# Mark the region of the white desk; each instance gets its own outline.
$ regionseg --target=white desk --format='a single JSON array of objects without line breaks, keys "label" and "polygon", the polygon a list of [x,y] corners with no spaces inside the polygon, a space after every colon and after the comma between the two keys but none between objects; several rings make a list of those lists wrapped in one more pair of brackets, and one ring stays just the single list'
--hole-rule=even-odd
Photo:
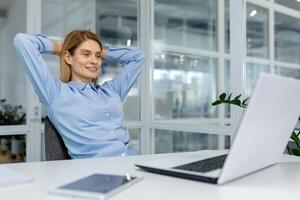
[{"label": "white desk", "polygon": [[[27,199],[25,200],[64,199],[63,197],[59,197],[46,194],[49,187],[57,186],[95,172],[108,173],[124,174],[128,172],[143,176],[145,179],[109,199],[114,200],[148,200],[156,200],[160,199],[165,200],[174,200],[178,199],[187,200],[209,200],[226,199],[231,200],[235,199],[239,200],[276,199],[299,199],[300,189],[300,157],[295,157],[284,155],[281,163],[221,186],[183,179],[150,173],[139,170],[134,164],[137,161],[143,161],[172,156],[172,154],[163,154],[159,155],[152,155],[110,158],[104,158],[77,160],[59,161],[11,164],[4,165],[21,174],[30,176],[34,178],[34,182],[21,185],[4,188],[0,188],[0,199],[4,200]],[[201,151],[200,153],[207,153],[210,151]]]}]

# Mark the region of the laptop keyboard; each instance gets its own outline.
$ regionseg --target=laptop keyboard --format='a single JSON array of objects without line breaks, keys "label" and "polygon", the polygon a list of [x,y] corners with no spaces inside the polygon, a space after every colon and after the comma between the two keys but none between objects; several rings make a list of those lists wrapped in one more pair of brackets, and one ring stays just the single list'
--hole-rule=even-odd
[{"label": "laptop keyboard", "polygon": [[179,169],[183,170],[199,172],[204,173],[218,169],[222,168],[226,159],[227,155],[225,155],[227,154],[223,155],[198,161],[174,167],[174,169]]}]

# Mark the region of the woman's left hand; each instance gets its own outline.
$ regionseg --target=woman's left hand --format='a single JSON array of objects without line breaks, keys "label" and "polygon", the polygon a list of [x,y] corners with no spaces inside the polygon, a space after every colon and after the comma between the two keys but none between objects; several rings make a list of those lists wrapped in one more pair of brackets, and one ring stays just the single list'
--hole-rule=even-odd
[{"label": "woman's left hand", "polygon": [[52,53],[55,55],[60,56],[61,55],[62,43],[58,41],[52,41],[53,43],[53,49]]}]

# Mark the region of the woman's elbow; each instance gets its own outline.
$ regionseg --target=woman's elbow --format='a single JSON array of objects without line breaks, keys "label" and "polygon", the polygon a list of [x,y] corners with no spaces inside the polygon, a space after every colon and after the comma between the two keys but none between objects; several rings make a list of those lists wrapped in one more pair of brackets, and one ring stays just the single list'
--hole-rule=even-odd
[{"label": "woman's elbow", "polygon": [[13,40],[14,47],[16,48],[20,46],[20,44],[22,44],[23,39],[24,41],[25,34],[23,33],[20,33],[16,34]]},{"label": "woman's elbow", "polygon": [[143,63],[145,59],[145,54],[142,50],[138,50],[138,56],[137,57],[139,61],[140,59]]}]

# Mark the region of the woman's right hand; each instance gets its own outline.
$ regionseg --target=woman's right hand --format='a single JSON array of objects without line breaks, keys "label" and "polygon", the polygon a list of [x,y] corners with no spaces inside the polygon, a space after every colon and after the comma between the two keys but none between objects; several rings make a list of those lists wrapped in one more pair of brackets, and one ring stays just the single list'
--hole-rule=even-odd
[{"label": "woman's right hand", "polygon": [[103,60],[107,57],[107,53],[109,51],[105,48],[102,48],[101,55],[102,60]]}]

